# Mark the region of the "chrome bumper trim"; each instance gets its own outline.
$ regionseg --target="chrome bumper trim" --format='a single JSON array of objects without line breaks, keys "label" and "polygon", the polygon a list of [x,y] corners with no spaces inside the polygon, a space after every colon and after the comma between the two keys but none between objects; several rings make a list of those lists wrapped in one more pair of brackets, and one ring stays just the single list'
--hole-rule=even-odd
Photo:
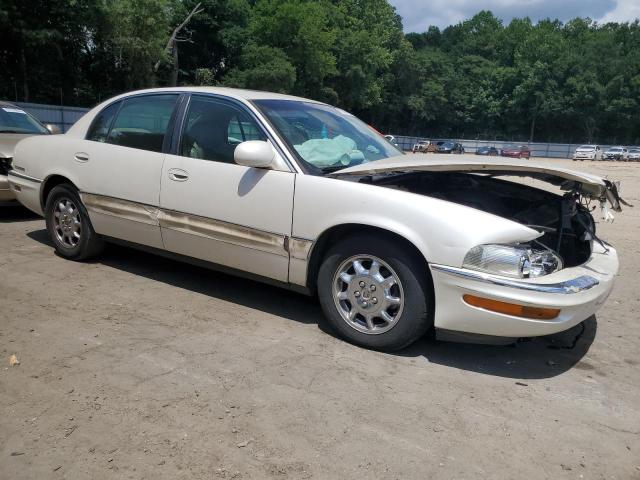
[{"label": "chrome bumper trim", "polygon": [[431,264],[431,269],[463,278],[495,285],[519,289],[544,293],[565,294],[572,294],[581,292],[597,286],[599,282],[595,277],[584,275],[563,282],[548,284],[533,283],[522,280],[509,279],[494,275],[470,270],[466,269],[435,264]]},{"label": "chrome bumper trim", "polygon": [[42,183],[42,180],[23,174],[19,173],[14,170],[9,170],[8,174],[9,181],[10,180],[12,176],[26,180],[36,183]]}]

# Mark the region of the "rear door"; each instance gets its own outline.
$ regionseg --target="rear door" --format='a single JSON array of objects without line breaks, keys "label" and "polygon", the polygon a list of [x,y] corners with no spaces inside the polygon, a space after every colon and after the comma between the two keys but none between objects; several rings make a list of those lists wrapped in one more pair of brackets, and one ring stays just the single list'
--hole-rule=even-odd
[{"label": "rear door", "polygon": [[94,120],[84,140],[79,142],[75,156],[82,179],[81,196],[97,233],[157,248],[163,247],[158,218],[160,179],[164,154],[170,143],[170,132],[179,96],[176,92],[129,97],[106,107]]},{"label": "rear door", "polygon": [[249,110],[243,105],[219,96],[193,94],[190,98],[182,122],[181,133],[175,153],[166,155],[161,178],[160,222],[164,244],[167,250],[280,281],[287,281],[289,259],[286,242],[291,231],[295,174],[289,171],[277,171],[240,166],[234,162],[234,150],[239,143],[250,140],[266,140],[267,136]]}]

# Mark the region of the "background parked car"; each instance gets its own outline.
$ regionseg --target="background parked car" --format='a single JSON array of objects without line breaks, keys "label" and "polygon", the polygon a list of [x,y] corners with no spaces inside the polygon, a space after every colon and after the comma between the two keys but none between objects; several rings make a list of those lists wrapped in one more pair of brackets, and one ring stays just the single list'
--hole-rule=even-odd
[{"label": "background parked car", "polygon": [[400,147],[399,146],[396,139],[393,135],[384,135],[384,136],[390,143],[396,147]]},{"label": "background parked car", "polygon": [[461,154],[465,152],[464,148],[462,144],[457,142],[444,142],[437,146],[437,152],[440,153],[453,154],[451,153]]},{"label": "background parked car", "polygon": [[57,126],[46,126],[41,123],[34,117],[20,108],[12,104],[4,102],[0,102],[0,205],[13,204],[16,202],[15,195],[10,189],[7,176],[12,164],[12,160],[15,146],[19,141],[29,136],[36,135],[44,135],[52,133],[61,133]]},{"label": "background parked car", "polygon": [[421,140],[416,142],[413,146],[412,151],[414,153],[422,153],[427,152],[427,150],[431,142],[427,140]]},{"label": "background parked car", "polygon": [[602,160],[602,150],[599,145],[583,145],[578,147],[577,147],[575,153],[574,151],[573,160],[575,161],[579,160],[584,161],[585,159],[592,160]]},{"label": "background parked car", "polygon": [[640,148],[637,148],[633,147],[635,148],[630,148],[628,154],[628,160],[631,161],[639,161],[640,159]]},{"label": "background parked car", "polygon": [[602,159],[605,160],[623,160],[623,161],[628,159],[628,148],[621,146],[615,146],[607,149],[603,154]]},{"label": "background parked car", "polygon": [[503,148],[501,154],[503,157],[518,158],[530,158],[531,155],[529,147],[525,145],[521,145],[515,146],[510,146]]},{"label": "background parked car", "polygon": [[482,146],[477,149],[475,153],[476,155],[491,156],[497,156],[499,155],[499,151],[496,147],[492,146]]}]

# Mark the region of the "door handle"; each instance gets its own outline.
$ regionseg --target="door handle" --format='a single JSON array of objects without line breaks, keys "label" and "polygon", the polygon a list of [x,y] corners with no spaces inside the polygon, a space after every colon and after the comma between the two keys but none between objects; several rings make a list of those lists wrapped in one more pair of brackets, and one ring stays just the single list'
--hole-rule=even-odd
[{"label": "door handle", "polygon": [[79,162],[85,162],[89,161],[90,157],[87,153],[83,152],[76,152],[74,156],[75,160]]},{"label": "door handle", "polygon": [[188,180],[189,176],[188,172],[184,170],[176,168],[171,168],[168,172],[168,176],[170,179],[174,181],[183,182]]}]

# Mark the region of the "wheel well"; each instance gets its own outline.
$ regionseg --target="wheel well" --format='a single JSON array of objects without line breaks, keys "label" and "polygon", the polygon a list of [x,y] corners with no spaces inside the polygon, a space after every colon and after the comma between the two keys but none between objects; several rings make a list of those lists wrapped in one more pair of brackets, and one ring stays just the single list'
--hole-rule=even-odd
[{"label": "wheel well", "polygon": [[330,247],[337,242],[351,235],[358,234],[366,234],[384,236],[402,244],[408,249],[413,252],[420,261],[423,262],[426,274],[429,275],[428,265],[426,260],[417,247],[410,241],[400,235],[385,229],[362,224],[343,224],[331,228],[322,233],[314,244],[307,270],[307,287],[312,294],[315,294],[317,289],[317,276],[322,261]]},{"label": "wheel well", "polygon": [[59,175],[52,175],[46,179],[42,188],[40,201],[43,212],[44,211],[48,195],[55,186],[66,183],[73,185],[73,183],[67,178],[63,176]]}]

